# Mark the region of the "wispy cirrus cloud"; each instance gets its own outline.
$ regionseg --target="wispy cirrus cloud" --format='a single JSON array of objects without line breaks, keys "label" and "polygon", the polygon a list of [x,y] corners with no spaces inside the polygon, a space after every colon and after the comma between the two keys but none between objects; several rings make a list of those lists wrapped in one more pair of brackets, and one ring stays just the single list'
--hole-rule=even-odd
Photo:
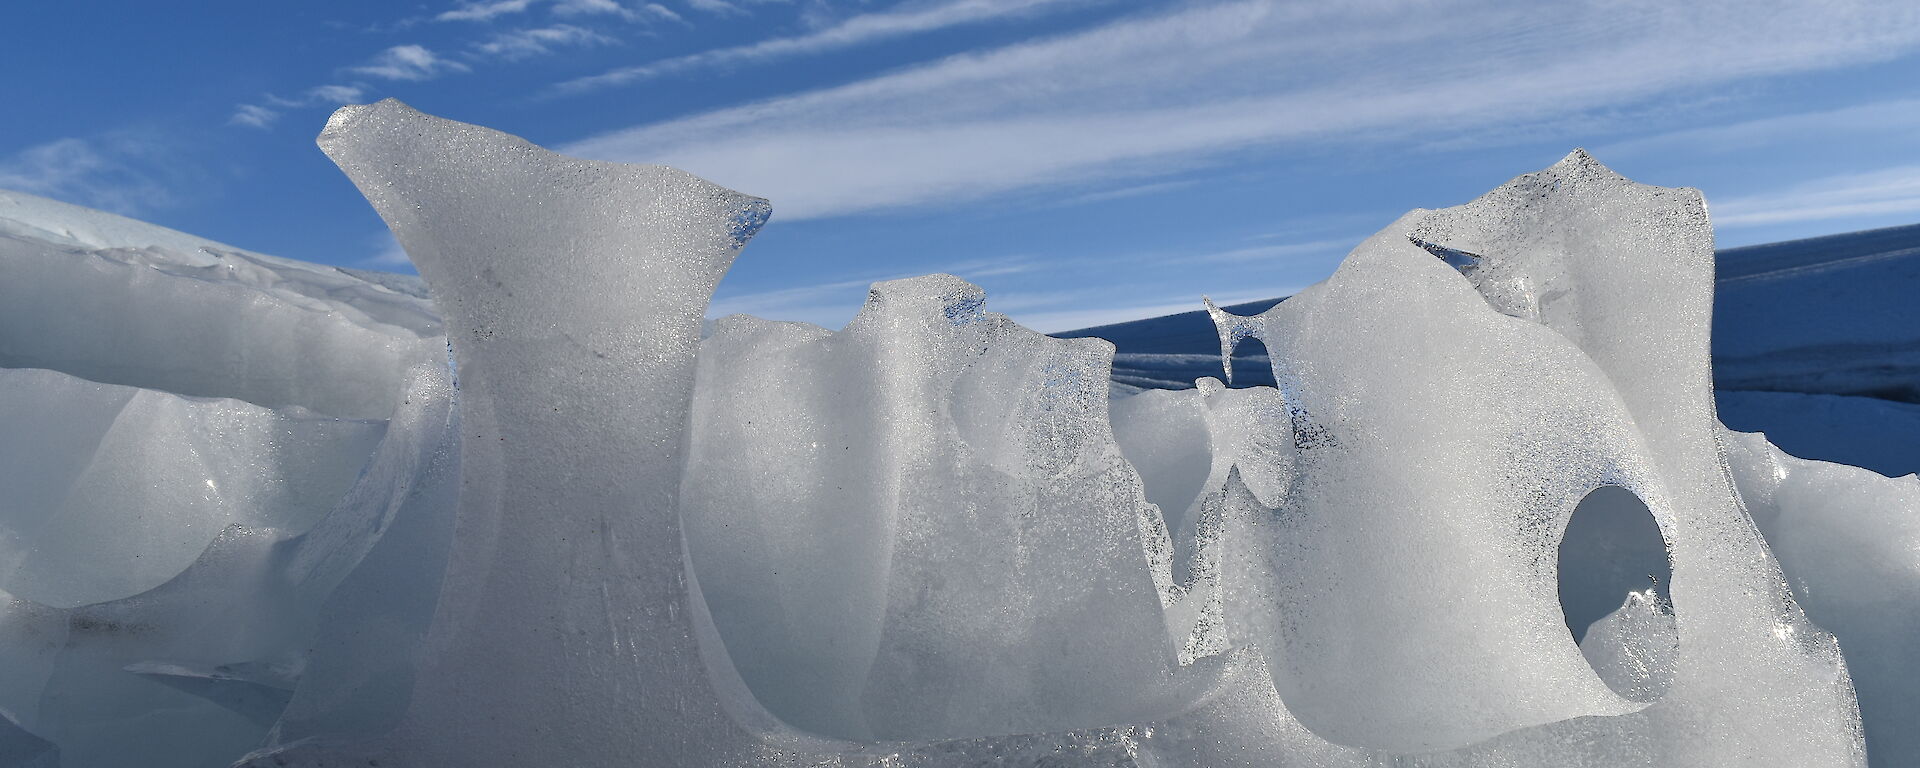
[{"label": "wispy cirrus cloud", "polygon": [[684,22],[684,18],[677,12],[657,2],[643,2],[630,5],[614,0],[558,0],[550,10],[556,16],[567,18],[598,16],[611,16],[634,22],[664,21]]},{"label": "wispy cirrus cloud", "polygon": [[500,33],[474,45],[473,50],[480,55],[512,61],[551,53],[562,48],[614,45],[620,43],[617,39],[586,28],[568,24],[561,24],[548,27],[516,30]]},{"label": "wispy cirrus cloud", "polygon": [[748,15],[745,10],[724,0],[685,0],[688,6],[698,11],[721,16],[741,16]]},{"label": "wispy cirrus cloud", "polygon": [[126,215],[138,215],[176,203],[179,197],[174,188],[181,186],[179,169],[170,165],[171,147],[152,137],[125,131],[90,137],[68,137],[36,145],[0,159],[0,187],[30,193]]},{"label": "wispy cirrus cloud", "polygon": [[[774,38],[747,45],[725,47],[614,70],[561,83],[554,88],[557,93],[582,93],[694,70],[762,62],[851,47],[868,42],[901,37],[944,28],[1035,14],[1053,7],[1086,4],[1091,0],[951,0],[941,3],[857,15],[803,35]],[[694,8],[720,13],[744,13],[738,7],[718,0],[694,0]]]},{"label": "wispy cirrus cloud", "polygon": [[362,99],[367,88],[363,85],[328,84],[311,88],[297,96],[289,98],[270,94],[265,99],[265,104],[238,104],[228,123],[264,129],[269,128],[279,117],[283,109],[338,105],[356,102]]},{"label": "wispy cirrus cloud", "polygon": [[486,22],[500,16],[525,13],[535,0],[492,0],[484,2],[463,2],[458,7],[438,14],[433,17],[435,21],[457,21]]},{"label": "wispy cirrus cloud", "polygon": [[251,104],[242,104],[237,106],[229,120],[230,124],[247,126],[264,129],[269,127],[277,120],[280,115],[278,111],[259,105]]},{"label": "wispy cirrus cloud", "polygon": [[1892,216],[1911,217],[1920,213],[1920,165],[1906,165],[1876,171],[1828,176],[1772,192],[1709,202],[1713,222],[1717,228],[1734,228],[1809,221],[1837,220]]},{"label": "wispy cirrus cloud", "polygon": [[376,78],[405,81],[419,81],[431,79],[450,72],[465,72],[471,69],[467,64],[440,56],[424,46],[416,44],[406,44],[390,47],[376,55],[365,64],[349,68],[350,72]]},{"label": "wispy cirrus cloud", "polygon": [[[414,82],[429,80],[448,73],[471,71],[469,64],[446,58],[421,45],[407,44],[387,48],[363,63],[342,69],[345,74],[384,80]],[[325,84],[312,87],[291,98],[268,93],[260,103],[239,104],[229,118],[229,124],[262,129],[270,128],[285,110],[315,107],[331,107],[363,100],[371,88],[365,82],[347,84]],[[550,48],[571,41],[578,45],[577,33],[566,30],[521,30],[525,34],[503,33],[475,46],[503,59],[522,58],[544,52]]]},{"label": "wispy cirrus cloud", "polygon": [[[588,24],[603,16],[634,23],[686,23],[680,14],[657,2],[629,2],[625,0],[466,0],[455,7],[432,16],[414,16],[387,26],[392,30],[409,29],[428,21],[480,24],[477,36],[461,35],[438,50],[416,42],[391,46],[356,64],[341,67],[336,74],[373,81],[422,82],[448,75],[471,72],[475,67],[490,62],[512,62],[552,54],[564,49],[617,45],[620,39]],[[260,102],[237,104],[227,123],[262,129],[271,128],[284,110],[361,101],[373,87],[364,83],[319,85],[294,98],[268,94]],[[493,31],[495,20],[529,15],[536,7],[544,7],[553,18],[548,24]]]},{"label": "wispy cirrus cloud", "polygon": [[1920,6],[1900,0],[1857,0],[1840,9],[1787,2],[1613,3],[1452,2],[1303,4],[1245,0],[1132,16],[1078,32],[957,56],[852,83],[606,133],[565,146],[564,151],[602,159],[669,163],[776,202],[776,216],[790,220],[967,200],[1018,190],[1119,178],[1144,178],[1234,161],[1243,154],[1304,142],[1421,141],[1498,126],[1574,122],[1579,115],[1719,88],[1753,77],[1829,69],[1907,55],[1920,49]]},{"label": "wispy cirrus cloud", "polygon": [[1602,158],[1627,156],[1669,151],[1681,151],[1694,154],[1742,152],[1815,137],[1830,141],[1841,135],[1854,136],[1876,134],[1910,135],[1920,128],[1920,99],[1894,99],[1825,110],[1794,113],[1663,133],[1596,147],[1593,154]]},{"label": "wispy cirrus cloud", "polygon": [[429,16],[410,17],[394,24],[392,28],[403,29],[425,22],[443,22],[489,24],[499,19],[529,15],[534,7],[544,5],[553,16],[567,18],[610,16],[632,21],[659,20],[681,21],[681,15],[658,2],[629,2],[625,0],[467,0],[457,4],[454,8]]}]

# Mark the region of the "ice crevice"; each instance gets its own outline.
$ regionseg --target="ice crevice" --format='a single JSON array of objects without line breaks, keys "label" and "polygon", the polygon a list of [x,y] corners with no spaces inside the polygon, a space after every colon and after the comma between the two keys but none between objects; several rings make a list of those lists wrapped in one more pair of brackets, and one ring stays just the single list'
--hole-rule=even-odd
[{"label": "ice crevice", "polygon": [[[0,230],[0,259],[71,295],[115,295],[149,312],[255,313],[261,323],[163,355],[118,347],[124,317],[77,329],[69,346],[33,338],[53,303],[1,286],[0,335],[0,423],[32,428],[35,442],[0,442],[0,479],[20,491],[0,523],[0,764],[202,766],[1249,766],[1895,766],[1919,753],[1912,693],[1920,683],[1920,481],[1796,458],[1718,422],[1707,357],[1714,269],[1711,223],[1699,192],[1634,184],[1580,151],[1457,207],[1412,211],[1356,246],[1330,278],[1255,315],[1235,315],[1203,299],[1219,336],[1225,378],[1134,394],[1112,384],[1112,343],[1047,337],[1017,325],[960,275],[877,282],[857,315],[839,330],[739,315],[702,323],[717,283],[774,212],[771,204],[672,168],[585,161],[388,100],[335,112],[318,142],[385,220],[420,271],[430,302],[391,279],[327,272],[32,203]],[[75,575],[61,561],[122,558],[102,530],[133,530],[167,563]],[[1258,339],[1277,387],[1233,387],[1232,354]],[[327,339],[311,370],[280,348],[297,339]]]}]

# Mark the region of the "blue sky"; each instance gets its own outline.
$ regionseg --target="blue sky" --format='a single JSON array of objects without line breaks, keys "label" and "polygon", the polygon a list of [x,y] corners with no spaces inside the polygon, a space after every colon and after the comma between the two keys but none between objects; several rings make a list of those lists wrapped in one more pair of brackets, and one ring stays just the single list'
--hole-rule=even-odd
[{"label": "blue sky", "polygon": [[1093,0],[911,0],[902,3],[811,0],[433,0],[429,2],[121,2],[13,3],[0,11],[0,186],[103,208],[266,253],[348,266],[408,270],[367,205],[312,142],[333,106],[393,96],[431,113],[501,129],[566,152],[603,159],[671,164],[773,202],[776,215],[721,286],[715,309],[840,326],[857,308],[870,281],[945,270],[986,286],[990,306],[1043,331],[1196,308],[1201,293],[1225,302],[1284,295],[1325,277],[1349,247],[1408,208],[1454,205],[1581,146],[1636,180],[1705,190],[1724,246],[1920,222],[1920,4],[1909,0],[1803,3],[1640,0],[1625,2],[1128,2]]}]

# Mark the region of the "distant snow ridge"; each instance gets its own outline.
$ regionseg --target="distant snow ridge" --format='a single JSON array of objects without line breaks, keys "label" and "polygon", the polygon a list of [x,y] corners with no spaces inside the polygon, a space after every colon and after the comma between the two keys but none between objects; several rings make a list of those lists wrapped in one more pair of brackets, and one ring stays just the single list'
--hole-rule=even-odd
[{"label": "distant snow ridge", "polygon": [[1579,152],[1464,206],[1410,213],[1358,246],[1331,278],[1282,303],[1215,309],[1228,354],[1257,338],[1268,385],[1116,393],[1109,342],[1040,336],[991,311],[981,289],[948,274],[881,283],[843,330],[739,316],[702,323],[716,283],[770,212],[768,204],[670,168],[587,162],[387,101],[336,112],[319,141],[396,232],[445,316],[404,281],[277,259],[10,192],[0,199],[0,484],[0,766],[290,766],[1893,766],[1920,759],[1911,724],[1920,714],[1920,480],[1796,458],[1718,424],[1707,349],[1715,270],[1707,210],[1697,191],[1639,186]]}]

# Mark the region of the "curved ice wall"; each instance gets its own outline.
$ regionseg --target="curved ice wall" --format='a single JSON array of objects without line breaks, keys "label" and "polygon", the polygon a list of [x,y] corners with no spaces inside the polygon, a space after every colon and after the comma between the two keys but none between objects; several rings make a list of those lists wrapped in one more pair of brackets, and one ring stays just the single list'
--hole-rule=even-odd
[{"label": "curved ice wall", "polygon": [[[1634,185],[1580,153],[1458,208],[1412,212],[1357,248],[1330,279],[1255,318],[1216,313],[1225,347],[1258,335],[1281,386],[1109,396],[1109,345],[1039,336],[992,312],[979,288],[944,274],[880,284],[844,330],[726,317],[702,343],[700,319],[723,271],[769,214],[767,204],[668,168],[586,162],[389,102],[341,110],[320,138],[413,255],[443,316],[380,283],[112,225],[0,227],[0,255],[75,293],[98,281],[156,281],[189,318],[223,295],[286,318],[185,350],[117,363],[110,345],[46,347],[16,324],[0,333],[0,354],[32,349],[60,371],[0,370],[0,421],[49,438],[11,445],[5,480],[25,502],[0,509],[0,575],[17,585],[0,616],[0,756],[24,765],[221,765],[264,743],[243,765],[956,766],[1898,765],[1911,759],[1920,506],[1915,482],[1795,458],[1717,425],[1706,369],[1712,231],[1698,193]],[[1631,515],[1658,529],[1672,581],[1621,588],[1558,550],[1628,531]],[[171,561],[64,578],[62,565],[119,551],[112,532],[149,501],[168,511],[141,536]],[[320,380],[289,376],[286,340],[366,332],[399,356],[345,342]],[[1560,594],[1616,590],[1618,608],[1573,638]],[[438,364],[443,326],[457,369]]]}]

